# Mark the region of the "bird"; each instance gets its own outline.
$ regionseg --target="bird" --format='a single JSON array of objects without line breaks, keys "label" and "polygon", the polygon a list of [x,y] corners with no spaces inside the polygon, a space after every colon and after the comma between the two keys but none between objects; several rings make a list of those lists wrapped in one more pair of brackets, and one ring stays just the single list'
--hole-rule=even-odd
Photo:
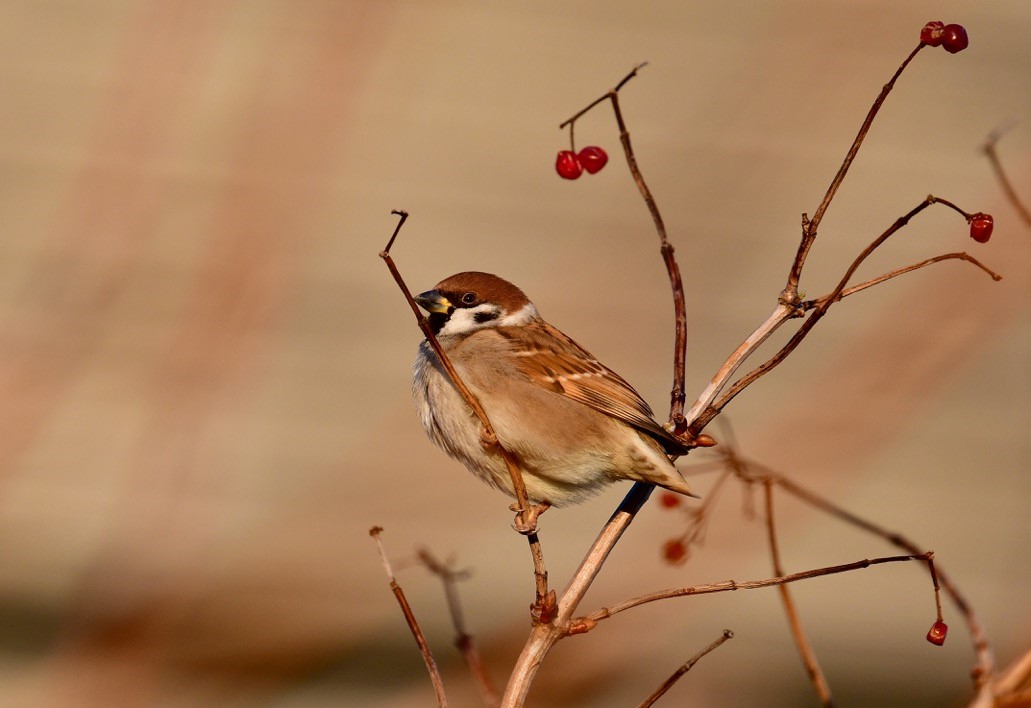
[{"label": "bird", "polygon": [[[530,503],[561,506],[583,502],[614,481],[625,480],[650,483],[683,495],[695,496],[669,456],[685,454],[690,448],[655,421],[651,409],[633,387],[571,338],[544,320],[522,289],[491,273],[470,271],[454,274],[413,299],[428,313],[428,325],[460,379],[481,404],[501,444],[519,465]],[[427,338],[420,343],[413,371],[413,398],[424,430],[432,442],[488,484],[515,497],[511,477],[501,452],[484,442],[482,424],[452,380]]]}]

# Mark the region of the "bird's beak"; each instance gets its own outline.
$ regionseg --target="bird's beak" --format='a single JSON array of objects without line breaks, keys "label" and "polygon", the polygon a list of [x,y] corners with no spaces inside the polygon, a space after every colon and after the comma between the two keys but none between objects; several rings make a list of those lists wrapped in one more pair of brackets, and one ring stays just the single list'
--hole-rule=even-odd
[{"label": "bird's beak", "polygon": [[450,302],[436,290],[430,290],[419,295],[414,298],[415,302],[430,313],[435,313],[446,314],[450,312],[454,309]]}]

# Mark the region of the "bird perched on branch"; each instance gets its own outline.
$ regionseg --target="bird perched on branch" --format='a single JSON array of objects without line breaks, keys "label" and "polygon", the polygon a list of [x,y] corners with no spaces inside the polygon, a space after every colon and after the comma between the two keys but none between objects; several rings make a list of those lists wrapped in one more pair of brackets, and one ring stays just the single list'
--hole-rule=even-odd
[{"label": "bird perched on branch", "polygon": [[[519,464],[530,501],[561,505],[581,502],[615,480],[645,481],[682,494],[695,496],[668,456],[684,454],[690,448],[655,421],[650,407],[625,380],[611,370],[569,337],[542,319],[534,305],[519,288],[493,274],[465,271],[449,277],[414,299],[428,312],[431,329],[460,378],[485,411],[499,441]],[[484,443],[482,425],[449,376],[428,340],[421,342],[414,367],[413,394],[424,429],[433,442],[489,484],[514,496],[510,473],[499,450]]]}]

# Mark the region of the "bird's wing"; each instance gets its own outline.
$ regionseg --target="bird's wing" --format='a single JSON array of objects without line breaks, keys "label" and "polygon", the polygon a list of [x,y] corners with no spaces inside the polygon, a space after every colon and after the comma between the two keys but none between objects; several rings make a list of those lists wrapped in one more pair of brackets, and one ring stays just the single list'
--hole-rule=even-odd
[{"label": "bird's wing", "polygon": [[500,328],[496,331],[512,343],[516,367],[535,384],[560,394],[625,423],[654,437],[670,452],[684,452],[684,446],[654,420],[651,408],[625,380],[559,330],[543,322],[533,327]]}]

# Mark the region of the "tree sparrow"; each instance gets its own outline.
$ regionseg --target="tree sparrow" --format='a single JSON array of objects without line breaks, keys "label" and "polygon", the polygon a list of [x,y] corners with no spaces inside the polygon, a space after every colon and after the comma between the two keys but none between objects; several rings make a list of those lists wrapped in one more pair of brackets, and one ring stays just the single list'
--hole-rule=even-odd
[{"label": "tree sparrow", "polygon": [[[464,272],[449,277],[415,299],[429,314],[431,328],[462,381],[481,403],[501,443],[518,461],[530,501],[561,505],[581,502],[612,482],[621,479],[648,482],[682,494],[694,496],[667,454],[683,454],[689,449],[655,421],[650,407],[627,382],[560,331],[543,320],[521,289],[490,273]],[[512,481],[502,455],[482,444],[480,422],[454,385],[428,341],[422,341],[414,367],[413,394],[424,429],[433,442],[487,483],[513,496]]]}]

